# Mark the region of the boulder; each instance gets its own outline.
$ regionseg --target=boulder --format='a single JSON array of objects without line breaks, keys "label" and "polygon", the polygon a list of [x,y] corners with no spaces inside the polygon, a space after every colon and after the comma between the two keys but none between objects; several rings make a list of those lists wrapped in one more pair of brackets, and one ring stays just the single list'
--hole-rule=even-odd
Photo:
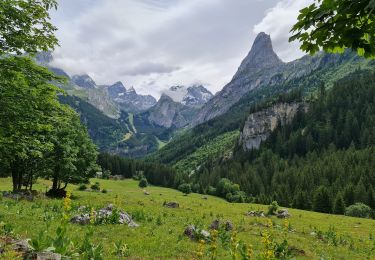
[{"label": "boulder", "polygon": [[12,242],[12,249],[17,252],[19,252],[25,254],[31,251],[31,248],[28,242],[28,240],[17,240]]},{"label": "boulder", "polygon": [[217,219],[213,221],[210,226],[209,229],[214,230],[219,230],[220,226],[221,226],[225,229],[223,230],[229,231],[233,230],[233,226],[232,222],[228,220],[222,223],[219,219]]},{"label": "boulder", "polygon": [[278,210],[277,215],[278,218],[287,218],[291,217],[291,216],[288,211],[287,209],[280,209],[282,210]]},{"label": "boulder", "polygon": [[86,225],[90,224],[90,216],[87,212],[86,214],[80,214],[73,217],[70,221],[70,222],[75,224]]},{"label": "boulder", "polygon": [[36,253],[36,260],[61,260],[61,255],[56,253],[48,252],[39,252],[41,253]]},{"label": "boulder", "polygon": [[[90,213],[81,214],[74,216],[69,222],[82,225],[86,225],[90,224],[90,221],[92,217],[90,214],[93,214],[93,216],[96,221],[99,220],[104,220],[108,219],[112,215],[115,208],[112,204],[110,204],[106,207],[101,209],[97,212],[95,211],[89,214]],[[119,217],[117,225],[118,224],[126,224],[130,227],[139,227],[139,225],[133,221],[131,216],[127,213],[121,210],[119,212],[118,210]]]},{"label": "boulder", "polygon": [[202,199],[207,200],[208,200],[208,197],[207,196],[203,196]]},{"label": "boulder", "polygon": [[247,216],[254,217],[265,217],[265,215],[263,211],[248,211],[250,212],[246,213]]},{"label": "boulder", "polygon": [[210,233],[208,231],[201,229],[203,230],[197,230],[197,229],[194,225],[190,225],[185,229],[184,234],[187,236],[192,240],[197,240],[201,238],[208,240],[210,237]]},{"label": "boulder", "polygon": [[179,208],[179,203],[175,202],[164,202],[163,205],[164,207],[171,208]]}]

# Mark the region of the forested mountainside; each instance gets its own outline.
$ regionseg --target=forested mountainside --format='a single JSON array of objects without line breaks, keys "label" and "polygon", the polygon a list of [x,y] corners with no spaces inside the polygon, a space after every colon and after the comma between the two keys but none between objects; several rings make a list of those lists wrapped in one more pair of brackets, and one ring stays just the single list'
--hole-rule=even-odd
[{"label": "forested mountainside", "polygon": [[329,91],[321,87],[319,94],[310,104],[308,111],[301,109],[289,124],[279,125],[266,141],[262,143],[259,150],[244,151],[242,143],[238,144],[231,158],[217,158],[201,166],[190,180],[204,191],[213,193],[225,197],[229,200],[242,200],[239,196],[235,197],[236,191],[227,190],[223,192],[215,189],[223,178],[228,178],[231,182],[239,184],[240,190],[257,202],[266,204],[276,199],[281,205],[323,212],[343,213],[341,204],[348,206],[358,202],[364,203],[375,209],[374,190],[375,177],[373,171],[375,164],[374,154],[375,150],[375,73],[368,71],[358,71],[340,80]]},{"label": "forested mountainside", "polygon": [[375,69],[375,62],[363,59],[352,52],[347,51],[343,54],[331,54],[319,53],[313,57],[304,57],[298,62],[307,67],[313,66],[306,60],[319,60],[309,74],[298,77],[291,80],[285,81],[256,88],[243,95],[241,99],[236,103],[225,113],[212,119],[198,125],[188,130],[177,136],[169,143],[156,153],[152,154],[150,158],[156,161],[169,164],[174,164],[180,160],[192,154],[200,148],[219,136],[228,132],[238,130],[245,121],[251,109],[260,103],[274,102],[276,99],[281,101],[287,96],[298,96],[300,92],[304,99],[309,99],[323,83],[327,89],[332,87],[334,82],[359,69]]}]

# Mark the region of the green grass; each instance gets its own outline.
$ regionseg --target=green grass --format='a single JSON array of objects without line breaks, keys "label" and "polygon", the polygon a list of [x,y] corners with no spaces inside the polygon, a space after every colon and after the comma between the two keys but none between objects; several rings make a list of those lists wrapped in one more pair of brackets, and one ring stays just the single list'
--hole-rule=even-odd
[{"label": "green grass", "polygon": [[177,162],[174,166],[176,169],[190,172],[194,170],[209,159],[215,156],[218,157],[223,155],[227,155],[233,148],[235,143],[238,139],[239,135],[239,131],[235,130],[237,131],[228,132],[218,136],[204,145],[200,147],[191,154],[185,157],[181,160]]},{"label": "green grass", "polygon": [[[108,190],[108,194],[81,191],[77,191],[77,186],[69,185],[69,189],[73,194],[73,206],[84,205],[99,207],[112,203],[135,216],[145,216],[135,220],[141,227],[134,229],[120,225],[106,225],[94,226],[94,239],[96,243],[102,243],[104,247],[105,259],[117,259],[111,255],[115,242],[121,240],[128,245],[131,259],[190,259],[194,258],[199,245],[182,235],[187,224],[201,223],[205,228],[216,218],[232,221],[238,233],[237,237],[253,247],[255,254],[261,252],[264,247],[260,233],[269,229],[264,225],[270,221],[266,218],[245,217],[244,213],[250,210],[266,210],[266,206],[251,204],[231,204],[219,198],[208,196],[207,200],[202,199],[202,195],[192,194],[185,196],[180,192],[170,189],[155,187],[146,188],[150,195],[146,196],[138,186],[138,182],[131,180],[121,181],[99,180],[91,180],[100,182],[101,187]],[[305,251],[305,255],[296,258],[311,259],[374,259],[375,243],[371,237],[375,236],[375,221],[371,220],[323,214],[291,209],[292,216],[289,221],[294,231],[288,232],[282,231],[283,221],[273,217],[274,227],[272,231],[276,241],[281,242],[286,238],[289,245]],[[8,199],[1,199],[0,204],[0,222],[11,224],[14,228],[14,233],[26,238],[36,237],[38,233],[46,228],[45,218],[50,224],[51,236],[59,224],[61,213],[52,212],[51,205],[62,205],[62,200],[44,199],[39,199],[33,202],[22,201],[15,203]],[[345,237],[347,244],[341,242],[336,246],[330,241],[326,242],[310,234],[316,229],[324,232],[328,231],[330,227],[334,227],[337,237]],[[81,241],[87,229],[87,226],[68,225],[68,236]],[[180,203],[180,209],[167,209],[162,206],[164,201],[176,201]],[[9,190],[11,186],[11,179],[0,179],[0,190]],[[45,191],[49,183],[45,181],[39,181],[35,186],[36,190]],[[229,251],[219,248],[219,259],[230,259]]]}]

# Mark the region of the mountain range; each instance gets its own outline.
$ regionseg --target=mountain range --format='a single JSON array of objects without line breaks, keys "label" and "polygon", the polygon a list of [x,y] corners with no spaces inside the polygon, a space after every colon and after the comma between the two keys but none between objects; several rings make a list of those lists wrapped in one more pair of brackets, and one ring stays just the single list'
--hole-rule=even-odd
[{"label": "mountain range", "polygon": [[[342,54],[328,54],[321,52],[313,56],[307,55],[297,60],[285,63],[274,52],[270,35],[261,32],[256,38],[248,54],[241,63],[237,71],[230,82],[220,91],[214,95],[201,85],[183,86],[177,85],[163,91],[159,100],[149,95],[139,95],[133,87],[125,87],[122,82],[117,82],[111,85],[97,85],[93,79],[87,74],[70,76],[63,70],[52,66],[53,56],[49,53],[41,53],[36,58],[39,63],[48,67],[57,74],[68,78],[68,83],[61,87],[70,95],[89,103],[109,117],[115,119],[120,124],[125,124],[127,129],[126,138],[119,138],[100,149],[110,151],[126,156],[143,156],[163,148],[154,155],[154,159],[167,163],[177,160],[187,154],[191,154],[211,140],[231,131],[237,130],[247,117],[247,111],[258,101],[297,89],[301,90],[306,95],[313,93],[322,83],[332,87],[333,83],[359,68],[373,67],[373,63],[363,59],[348,51]],[[182,128],[188,129],[176,136],[177,130]]]}]

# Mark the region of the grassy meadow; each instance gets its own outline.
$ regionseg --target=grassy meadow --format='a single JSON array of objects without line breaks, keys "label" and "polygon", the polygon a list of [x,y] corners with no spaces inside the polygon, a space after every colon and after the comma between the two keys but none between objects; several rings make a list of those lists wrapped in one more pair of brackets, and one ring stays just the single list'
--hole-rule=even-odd
[{"label": "grassy meadow", "polygon": [[[126,225],[92,225],[93,233],[92,239],[94,244],[102,244],[104,259],[119,259],[113,253],[116,241],[122,241],[126,246],[126,259],[208,259],[212,259],[212,254],[205,254],[213,248],[211,243],[205,244],[193,241],[183,235],[186,225],[193,224],[207,230],[212,221],[216,219],[229,220],[234,224],[235,232],[230,233],[228,249],[221,245],[220,238],[217,243],[217,259],[232,259],[233,241],[241,241],[246,244],[250,255],[255,259],[261,258],[265,259],[267,254],[267,241],[281,244],[285,239],[289,247],[293,249],[293,255],[289,256],[299,259],[375,259],[375,221],[373,220],[323,214],[299,210],[290,209],[291,217],[287,221],[274,217],[270,218],[246,217],[245,213],[251,210],[263,210],[267,212],[267,206],[252,204],[231,204],[222,199],[210,196],[205,199],[201,194],[190,194],[186,196],[180,192],[175,190],[157,187],[149,187],[145,189],[151,195],[145,195],[144,190],[138,187],[138,182],[133,180],[118,181],[93,179],[92,183],[99,182],[102,189],[107,189],[107,193],[79,191],[77,186],[69,185],[68,189],[72,194],[72,205],[71,216],[77,214],[77,208],[83,205],[97,208],[104,207],[111,203],[131,214],[140,227],[136,228],[130,228]],[[2,198],[0,202],[0,222],[11,224],[13,235],[23,238],[35,238],[48,227],[48,235],[54,236],[56,229],[60,224],[62,216],[62,200],[39,198],[31,202],[25,200],[17,201],[10,199]],[[72,224],[68,224],[67,236],[75,241],[82,241],[89,227]],[[11,190],[11,179],[0,179],[0,191]],[[51,183],[40,179],[35,186],[36,190],[44,192]],[[180,204],[180,208],[174,209],[162,207],[165,201],[175,201]],[[236,257],[241,260],[239,252]]]}]

